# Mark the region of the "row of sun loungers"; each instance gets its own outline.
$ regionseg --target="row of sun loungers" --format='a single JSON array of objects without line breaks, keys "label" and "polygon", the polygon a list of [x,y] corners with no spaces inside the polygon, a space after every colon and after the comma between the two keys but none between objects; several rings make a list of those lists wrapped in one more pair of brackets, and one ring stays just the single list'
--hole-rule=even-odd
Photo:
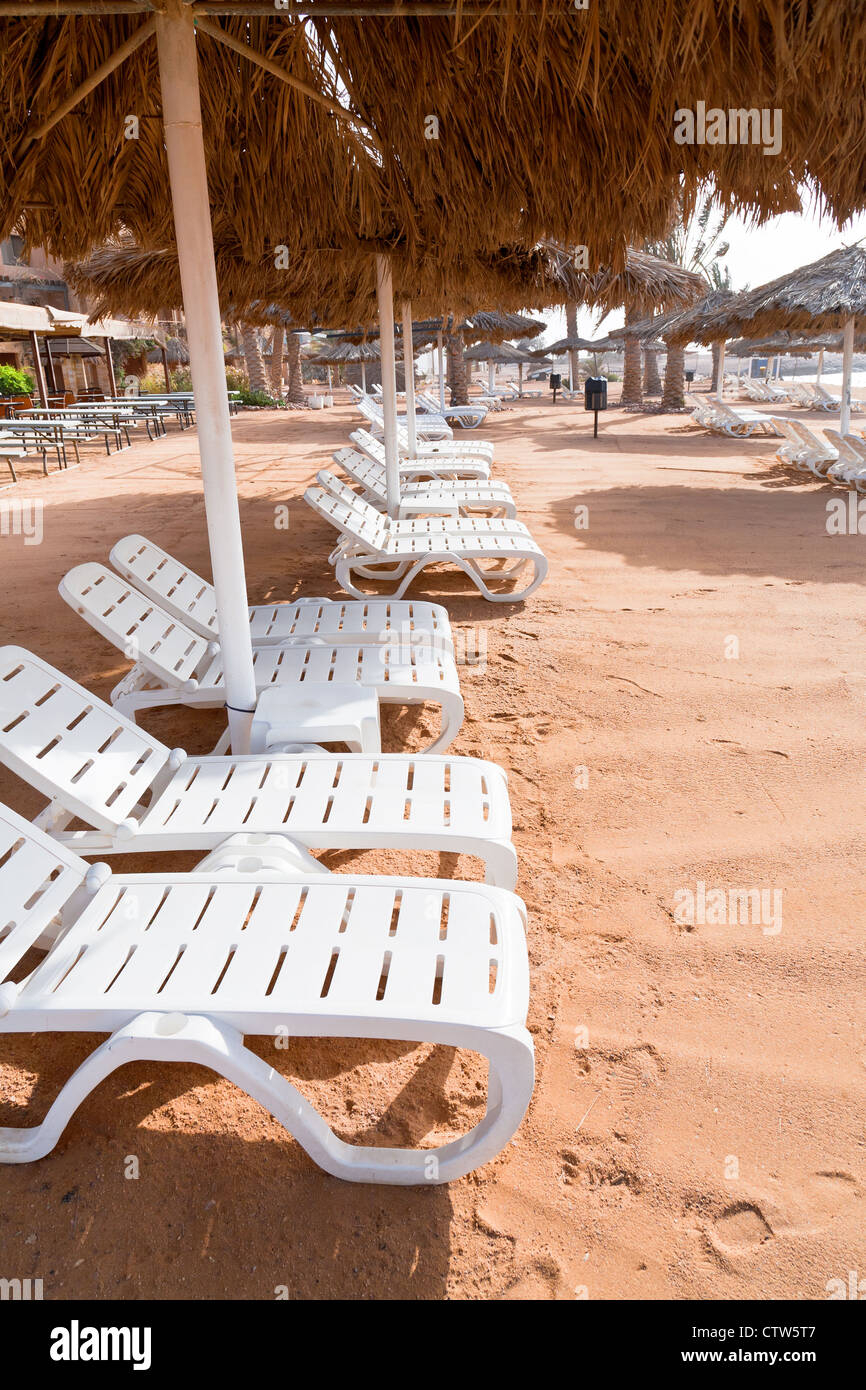
[{"label": "row of sun loungers", "polygon": [[[394,586],[389,593],[400,599],[416,577],[429,565],[445,563],[461,568],[488,601],[519,602],[536,590],[547,573],[547,560],[524,524],[518,520],[514,500],[506,484],[490,480],[493,447],[485,440],[463,445],[452,440],[420,443],[410,459],[408,434],[398,426],[401,496],[397,516],[388,516],[384,444],[366,429],[352,432],[351,446],[339,450],[332,456],[349,483],[325,468],[317,474],[317,485],[306,490],[305,501],[340,532],[340,541],[330,556],[340,586],[358,599],[366,596],[358,580],[386,580]],[[375,402],[367,400],[364,418],[381,425]],[[525,566],[531,566],[530,581],[518,590],[513,587]]]},{"label": "row of sun loungers", "polygon": [[[820,409],[828,412],[839,411],[841,407],[841,397],[828,392],[822,385],[808,382],[800,383],[792,383],[783,388],[777,384],[744,377],[740,383],[741,393],[750,399],[778,404],[789,403],[813,410]],[[853,413],[859,411],[862,407],[861,402],[852,400],[851,407]]]},{"label": "row of sun loungers", "polygon": [[839,431],[824,428],[823,439],[801,422],[781,417],[774,421],[786,441],[778,448],[776,457],[782,462],[806,469],[817,477],[851,487],[860,492],[866,491],[866,438],[857,434],[842,435]]},{"label": "row of sun loungers", "polygon": [[[135,533],[116,542],[105,566],[98,557],[73,568],[59,584],[63,600],[134,664],[106,703],[20,645],[0,648],[0,760],[48,803],[33,824],[0,804],[0,888],[5,904],[0,939],[0,1032],[73,1031],[110,1034],[70,1079],[38,1126],[0,1130],[0,1161],[27,1162],[51,1151],[81,1100],[115,1068],[138,1059],[189,1061],[212,1067],[266,1106],[325,1171],[345,1179],[405,1184],[447,1182],[492,1158],[516,1131],[532,1095],[534,1062],[526,1020],[529,986],[525,906],[513,892],[517,874],[506,774],[491,762],[446,754],[463,721],[463,705],[450,620],[443,606],[397,598],[336,601],[314,597],[251,607],[249,616],[260,705],[276,689],[301,711],[312,707],[314,728],[343,691],[372,702],[377,716],[354,752],[329,751],[299,721],[265,725],[259,752],[227,755],[225,738],[204,758],[167,745],[136,724],[138,712],[164,706],[219,707],[226,701],[213,586],[154,542]],[[508,487],[490,480],[492,446],[480,440],[466,453],[445,438],[421,446],[410,460],[403,430],[403,500],[398,518],[385,515],[383,445],[361,429],[334,459],[358,493],[324,469],[306,497],[341,528],[337,577],[392,575],[402,590],[434,557],[458,563],[486,591],[475,565],[489,555],[510,570],[532,560],[537,586],[547,565],[516,513]],[[436,1148],[402,1149],[346,1144],[289,1081],[243,1043],[246,1033],[389,1039],[470,1048],[489,1059],[487,1111],[469,1133]],[[313,852],[331,849],[471,855],[483,865],[484,881],[329,872]],[[377,707],[386,702],[439,704],[442,730],[425,753],[381,753]],[[205,855],[192,872],[121,873],[86,857],[183,851]]]},{"label": "row of sun loungers", "polygon": [[772,416],[758,411],[736,409],[714,398],[701,403],[692,413],[692,417],[695,421],[713,432],[739,438],[748,437],[758,433],[778,434]]}]

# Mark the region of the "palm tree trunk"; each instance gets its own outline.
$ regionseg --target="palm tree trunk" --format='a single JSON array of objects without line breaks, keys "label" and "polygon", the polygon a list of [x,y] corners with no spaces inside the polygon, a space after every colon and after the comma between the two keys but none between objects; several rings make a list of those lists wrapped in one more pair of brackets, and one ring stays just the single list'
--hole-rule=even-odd
[{"label": "palm tree trunk", "polygon": [[644,375],[643,390],[645,396],[660,396],[662,392],[662,387],[658,369],[658,354],[653,351],[644,351]]},{"label": "palm tree trunk", "polygon": [[661,405],[663,411],[675,411],[685,408],[684,377],[685,343],[668,342],[664,386]]},{"label": "palm tree trunk", "polygon": [[[578,337],[578,305],[570,302],[566,307],[566,314],[567,336],[572,339]],[[571,373],[571,380],[575,389],[579,383],[579,352],[575,349],[570,349],[569,354]]]},{"label": "palm tree trunk", "polygon": [[[624,340],[624,365],[621,404],[625,406],[640,406],[642,402],[641,373],[641,353],[640,340],[629,334]],[[640,309],[633,305],[626,308],[625,325],[634,324],[642,317]]]},{"label": "palm tree trunk", "polygon": [[271,390],[276,398],[282,397],[282,376],[283,348],[285,332],[283,326],[279,325],[274,327],[271,350],[270,373]]},{"label": "palm tree trunk", "polygon": [[305,405],[305,399],[301,367],[300,348],[300,338],[297,333],[287,332],[286,337],[287,350],[286,354],[288,371],[288,383],[287,400],[290,405]]},{"label": "palm tree trunk", "polygon": [[267,394],[267,382],[264,365],[258,345],[256,330],[248,324],[241,324],[241,333],[250,391]]},{"label": "palm tree trunk", "polygon": [[447,343],[450,374],[451,396],[450,405],[469,405],[468,378],[468,369],[464,354],[464,344],[462,332],[448,336]]}]

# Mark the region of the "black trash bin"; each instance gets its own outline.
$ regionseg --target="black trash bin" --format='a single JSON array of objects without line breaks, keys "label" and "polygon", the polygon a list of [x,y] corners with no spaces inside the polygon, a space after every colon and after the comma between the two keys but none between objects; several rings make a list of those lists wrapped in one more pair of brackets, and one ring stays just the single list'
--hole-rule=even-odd
[{"label": "black trash bin", "polygon": [[585,381],[585,409],[594,411],[594,437],[597,437],[598,427],[598,411],[607,409],[607,379],[603,377],[587,377]]}]

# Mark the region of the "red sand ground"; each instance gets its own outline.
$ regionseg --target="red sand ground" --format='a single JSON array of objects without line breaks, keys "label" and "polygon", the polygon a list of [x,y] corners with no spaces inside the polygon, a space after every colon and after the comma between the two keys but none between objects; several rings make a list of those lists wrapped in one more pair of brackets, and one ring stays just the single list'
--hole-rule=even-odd
[{"label": "red sand ground", "polygon": [[[866,1268],[863,1228],[865,1028],[862,767],[866,753],[863,536],[828,536],[825,503],[835,491],[774,462],[772,441],[712,440],[685,418],[606,414],[596,443],[582,409],[542,401],[488,419],[483,433],[497,442],[497,468],[552,563],[547,584],[523,607],[485,605],[452,574],[433,574],[422,592],[449,605],[455,625],[486,642],[487,665],[461,671],[468,716],[453,752],[491,757],[508,767],[533,970],[531,1019],[540,1071],[530,1116],[500,1159],[448,1189],[406,1190],[345,1185],[322,1174],[256,1103],[201,1068],[141,1064],[112,1076],[78,1111],[52,1156],[2,1173],[0,1274],[44,1279],[45,1298],[272,1298],[276,1287],[310,1298],[825,1298],[828,1281]],[[125,665],[55,594],[62,572],[135,528],[208,573],[194,437],[176,434],[45,480],[33,473],[1,496],[44,499],[45,543],[0,540],[3,640],[21,641],[106,697]],[[473,1056],[400,1044],[298,1042],[279,1054],[264,1040],[258,1045],[317,1102],[341,1134],[374,1142],[434,1142],[474,1122],[483,1099],[483,1069]],[[234,423],[251,600],[337,592],[326,559],[334,534],[300,501],[303,486],[346,438],[353,412],[345,406],[323,414],[246,414]],[[0,1124],[38,1119],[93,1037],[0,1037]],[[674,894],[701,879],[709,887],[781,890],[784,921],[777,935],[752,925],[677,924]],[[147,721],[165,741],[202,752],[215,742],[219,716],[161,713]],[[416,709],[388,715],[385,746],[418,748],[434,717]],[[40,799],[0,768],[0,797],[33,814]],[[416,855],[413,870],[475,876],[474,862]],[[396,868],[398,856],[333,854],[331,867]],[[274,529],[274,506],[290,504],[290,531]],[[127,1155],[139,1157],[139,1179],[124,1177]],[[589,528],[575,529],[575,507],[586,505]]]}]

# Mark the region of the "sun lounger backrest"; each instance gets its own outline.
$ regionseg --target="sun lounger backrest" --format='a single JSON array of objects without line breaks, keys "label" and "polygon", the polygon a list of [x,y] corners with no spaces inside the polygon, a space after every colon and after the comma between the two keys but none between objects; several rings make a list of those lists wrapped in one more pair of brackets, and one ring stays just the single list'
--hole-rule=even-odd
[{"label": "sun lounger backrest", "polygon": [[71,570],[60,583],[59,591],[64,600],[97,631],[133,661],[138,662],[165,684],[181,688],[196,679],[199,665],[210,655],[208,642],[136,590],[128,582],[97,563],[88,563]]},{"label": "sun lounger backrest", "polygon": [[385,519],[380,511],[367,502],[328,470],[322,468],[317,475],[317,480],[320,485],[351,508],[357,513],[359,523],[381,532],[385,527]]},{"label": "sun lounger backrest", "polygon": [[358,429],[350,434],[350,439],[361,450],[383,466],[385,462],[385,451],[383,442],[364,429]]},{"label": "sun lounger backrest", "polygon": [[[307,489],[304,496],[308,504],[341,532],[349,535],[369,549],[377,551],[382,549],[385,537],[381,525],[374,525],[355,507],[329,489],[319,486],[314,486]],[[380,513],[374,513],[382,523]]]},{"label": "sun lounger backrest", "polygon": [[369,397],[364,397],[358,400],[358,407],[363,416],[370,421],[377,424],[382,424],[383,420],[383,414],[381,405],[375,402]]},{"label": "sun lounger backrest", "polygon": [[358,483],[383,500],[386,498],[386,473],[383,465],[367,457],[358,451],[350,448],[338,450],[334,455],[334,459],[345,472]]},{"label": "sun lounger backrest", "polygon": [[0,804],[0,1017],[12,1005],[15,986],[2,983],[13,968],[54,921],[63,907],[80,888],[88,871],[88,864],[67,847],[55,843],[48,836],[4,805]]},{"label": "sun lounger backrest", "polygon": [[158,603],[181,612],[189,626],[201,636],[210,639],[218,638],[218,624],[214,589],[207,581],[156,545],[140,535],[134,533],[119,540],[109,554],[114,567],[141,592]]},{"label": "sun lounger backrest", "polygon": [[122,714],[22,647],[0,647],[0,761],[40,791],[99,829],[114,830],[128,818],[170,757],[169,749]]}]

